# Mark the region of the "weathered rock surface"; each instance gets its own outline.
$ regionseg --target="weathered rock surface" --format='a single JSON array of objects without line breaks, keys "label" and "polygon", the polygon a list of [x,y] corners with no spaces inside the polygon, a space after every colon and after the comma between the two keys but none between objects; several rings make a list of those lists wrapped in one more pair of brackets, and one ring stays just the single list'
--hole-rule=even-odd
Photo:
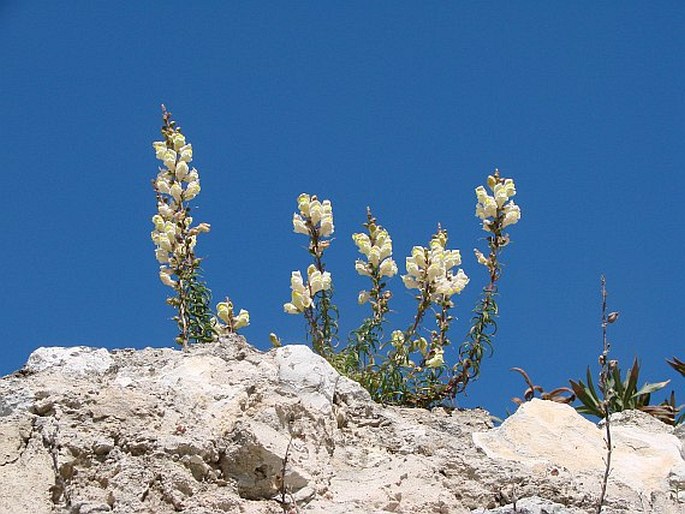
[{"label": "weathered rock surface", "polygon": [[[594,511],[600,490],[604,450],[601,430],[566,406],[536,400],[525,405],[495,430],[485,410],[458,411],[405,409],[376,405],[359,385],[337,374],[327,363],[304,346],[289,346],[261,353],[236,336],[216,344],[195,346],[185,353],[171,349],[122,350],[111,352],[86,347],[37,349],[23,369],[0,380],[0,514],[185,513],[189,514],[310,512],[332,514],[379,513],[523,513],[576,514]],[[639,413],[629,412],[615,418],[615,462],[609,483],[607,513],[684,514],[685,476],[683,433]]]}]

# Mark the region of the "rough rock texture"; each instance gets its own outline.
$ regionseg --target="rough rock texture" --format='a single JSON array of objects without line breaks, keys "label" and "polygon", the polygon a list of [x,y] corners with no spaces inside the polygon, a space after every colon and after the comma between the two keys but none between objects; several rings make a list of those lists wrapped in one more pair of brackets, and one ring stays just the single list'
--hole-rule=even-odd
[{"label": "rough rock texture", "polygon": [[[603,450],[602,431],[566,406],[533,400],[494,430],[488,412],[403,409],[376,405],[359,385],[341,376],[305,346],[288,346],[261,354],[237,336],[215,344],[194,346],[186,353],[171,349],[122,350],[111,352],[87,347],[36,349],[23,369],[0,380],[0,513],[120,514],[184,512],[188,514],[313,512],[331,514],[380,513],[497,513],[576,514],[594,511],[599,493]],[[685,513],[684,477],[683,430],[675,430],[639,413],[629,412],[615,418],[616,460],[609,484],[607,513]]]}]

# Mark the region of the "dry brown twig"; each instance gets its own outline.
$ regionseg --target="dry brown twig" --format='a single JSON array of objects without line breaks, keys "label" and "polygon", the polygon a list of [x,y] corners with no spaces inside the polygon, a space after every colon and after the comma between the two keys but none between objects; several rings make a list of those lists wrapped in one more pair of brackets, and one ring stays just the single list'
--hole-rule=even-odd
[{"label": "dry brown twig", "polygon": [[559,387],[549,392],[545,392],[542,386],[536,385],[533,383],[526,371],[519,367],[515,367],[510,369],[521,374],[528,387],[525,391],[523,400],[517,397],[512,398],[512,401],[518,405],[522,405],[525,401],[529,401],[534,398],[536,393],[540,393],[540,398],[543,400],[553,401],[558,403],[571,404],[576,398],[574,393],[569,387]]}]

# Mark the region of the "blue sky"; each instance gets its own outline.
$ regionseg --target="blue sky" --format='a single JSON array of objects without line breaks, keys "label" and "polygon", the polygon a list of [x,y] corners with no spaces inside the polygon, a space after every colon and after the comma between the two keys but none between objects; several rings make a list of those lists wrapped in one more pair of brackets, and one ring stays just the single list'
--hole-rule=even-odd
[{"label": "blue sky", "polygon": [[[343,334],[354,328],[366,312],[356,304],[357,291],[368,286],[353,270],[357,250],[349,235],[361,229],[367,204],[391,234],[399,267],[413,244],[426,244],[438,221],[450,231],[450,247],[460,248],[471,283],[458,300],[452,338],[458,343],[467,331],[470,312],[486,279],[470,252],[483,236],[474,213],[474,189],[496,167],[516,181],[523,220],[511,230],[513,243],[502,256],[506,266],[500,288],[500,328],[494,356],[484,363],[482,376],[458,402],[463,407],[483,406],[502,416],[524,384],[509,368],[520,365],[548,390],[584,375],[587,364],[595,365],[601,342],[599,276],[607,274],[610,307],[623,315],[610,332],[614,354],[626,367],[637,354],[643,365],[642,381],[671,379],[684,402],[684,381],[664,364],[664,357],[685,356],[683,340],[683,178],[685,10],[680,2],[562,3],[522,2],[72,2],[0,2],[0,133],[3,143],[3,279],[0,291],[0,374],[18,369],[36,347],[48,345],[123,347],[172,346],[176,332],[149,238],[155,203],[150,184],[158,165],[150,144],[159,137],[160,103],[166,103],[193,144],[203,189],[195,202],[195,220],[212,223],[212,232],[201,237],[197,249],[217,302],[228,293],[239,308],[249,308],[253,324],[243,332],[251,343],[266,350],[271,330],[288,342],[304,341],[303,319],[283,314],[282,305],[289,298],[289,272],[308,266],[303,237],[291,232],[296,195],[304,191],[332,200],[337,233],[326,262],[333,275]],[[391,328],[406,328],[412,313],[411,296],[396,277]]]}]

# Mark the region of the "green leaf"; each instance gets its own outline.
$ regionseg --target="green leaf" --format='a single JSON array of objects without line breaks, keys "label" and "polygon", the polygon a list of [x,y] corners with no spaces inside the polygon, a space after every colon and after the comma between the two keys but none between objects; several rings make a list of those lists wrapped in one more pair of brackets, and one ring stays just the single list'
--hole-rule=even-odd
[{"label": "green leaf", "polygon": [[647,383],[638,391],[631,397],[635,398],[641,395],[647,395],[657,391],[663,388],[670,383],[670,379],[665,381],[656,383]]}]

